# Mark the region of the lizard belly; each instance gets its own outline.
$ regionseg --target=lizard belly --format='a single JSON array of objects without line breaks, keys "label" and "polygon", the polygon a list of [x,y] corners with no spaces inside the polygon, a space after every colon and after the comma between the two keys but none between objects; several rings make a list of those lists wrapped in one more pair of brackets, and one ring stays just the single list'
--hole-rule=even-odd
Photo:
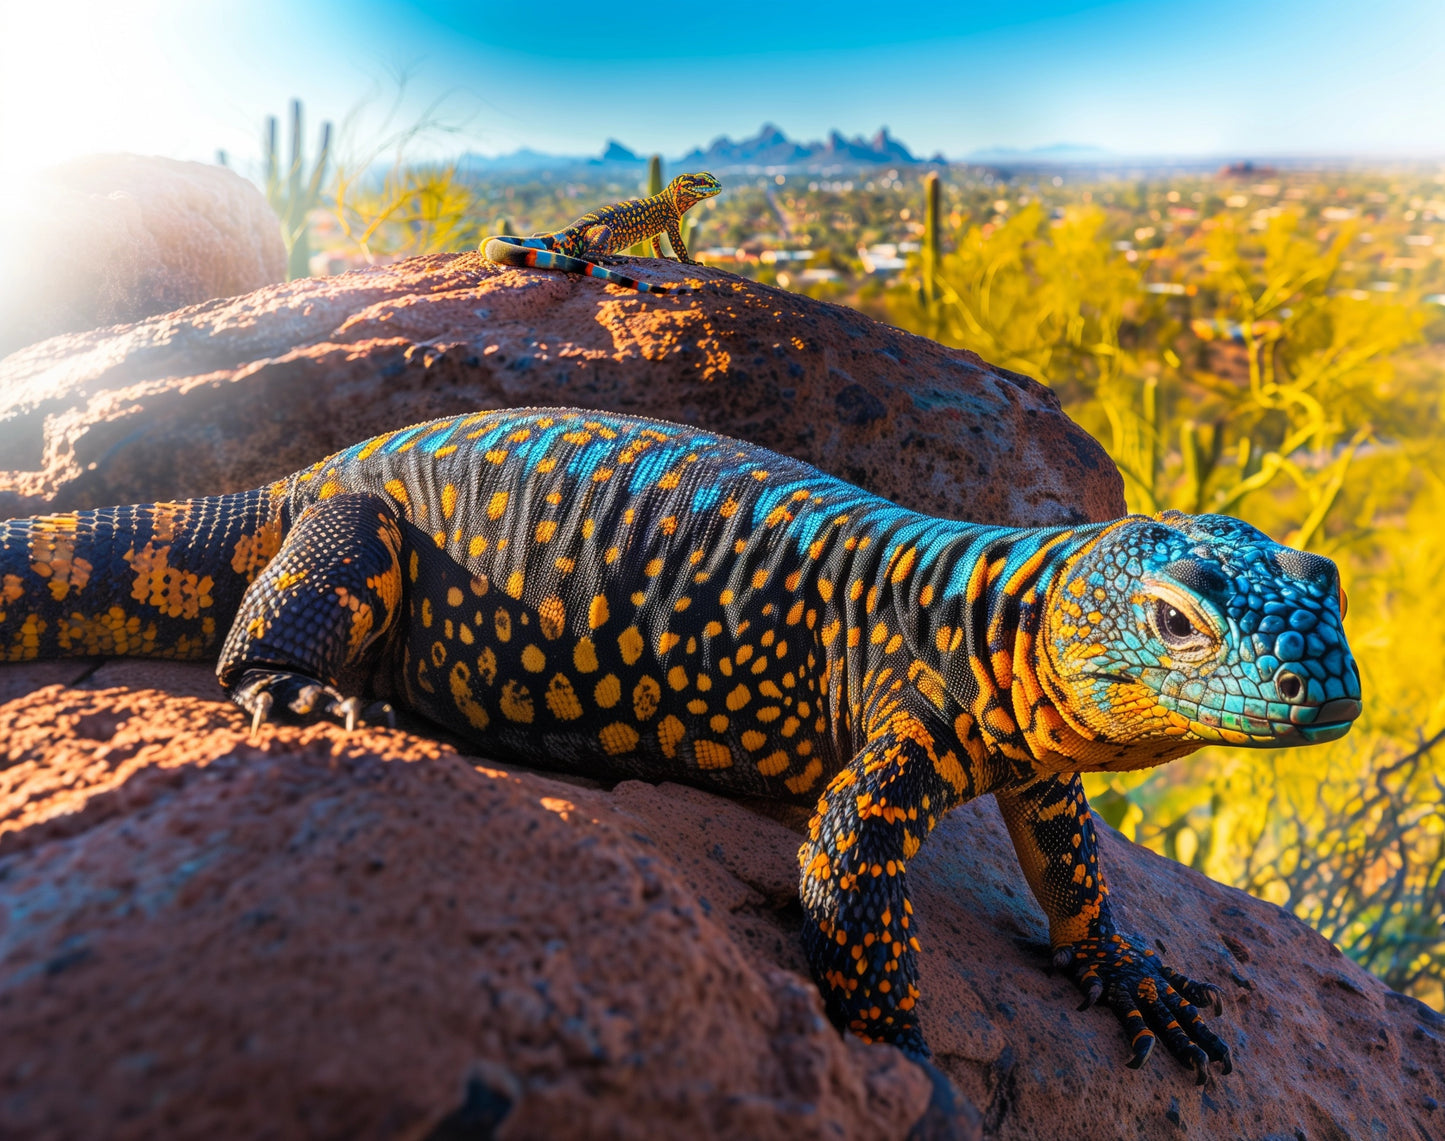
[{"label": "lizard belly", "polygon": [[[721,608],[698,599],[679,611],[663,597],[649,607],[646,593],[624,573],[595,577],[581,593],[552,585],[538,598],[495,562],[480,573],[456,560],[418,529],[407,527],[406,541],[416,555],[416,575],[407,596],[401,660],[402,698],[408,706],[508,760],[613,779],[670,779],[728,792],[811,802],[822,783],[845,763],[831,734],[816,656],[800,622],[791,630],[778,603],[771,604],[779,626],[727,622]],[[546,572],[544,559],[530,559],[521,581]],[[664,625],[654,612],[663,605],[671,611]]]}]

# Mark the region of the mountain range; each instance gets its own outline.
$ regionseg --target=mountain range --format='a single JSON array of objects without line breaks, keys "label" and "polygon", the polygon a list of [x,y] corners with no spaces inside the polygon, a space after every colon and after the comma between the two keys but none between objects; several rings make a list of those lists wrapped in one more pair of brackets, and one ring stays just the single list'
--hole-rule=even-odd
[{"label": "mountain range", "polygon": [[[764,124],[754,136],[735,141],[723,135],[704,148],[695,148],[679,158],[667,160],[669,166],[719,171],[747,167],[795,166],[816,167],[839,165],[852,167],[890,164],[943,163],[947,161],[941,154],[927,160],[916,157],[883,126],[871,139],[858,136],[850,139],[834,129],[825,140],[805,143],[792,140],[776,125]],[[469,152],[460,159],[459,168],[468,173],[506,173],[609,166],[625,167],[643,164],[648,160],[615,140],[609,140],[599,157],[549,155],[526,149],[493,158]]]}]

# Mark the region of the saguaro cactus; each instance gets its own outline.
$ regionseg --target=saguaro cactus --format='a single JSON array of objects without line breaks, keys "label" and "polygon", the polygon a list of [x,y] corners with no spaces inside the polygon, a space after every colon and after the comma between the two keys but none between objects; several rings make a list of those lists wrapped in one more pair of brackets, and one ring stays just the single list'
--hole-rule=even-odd
[{"label": "saguaro cactus", "polygon": [[925,195],[925,229],[921,251],[924,303],[930,306],[938,300],[937,273],[941,250],[940,224],[941,204],[941,184],[937,172],[929,172],[923,180]]},{"label": "saguaro cactus", "polygon": [[281,222],[283,241],[287,250],[287,277],[291,279],[308,276],[310,271],[309,214],[320,204],[322,184],[329,159],[332,125],[329,121],[323,122],[317,156],[309,176],[303,179],[302,128],[302,104],[298,98],[291,103],[290,165],[282,172],[278,152],[278,123],[275,116],[267,116],[265,148],[266,160],[266,197]]},{"label": "saguaro cactus", "polygon": [[[663,188],[663,177],[661,156],[655,154],[650,158],[648,180],[646,193],[649,197],[660,193]],[[652,256],[651,240],[638,243],[628,249],[628,253],[633,256]]]}]

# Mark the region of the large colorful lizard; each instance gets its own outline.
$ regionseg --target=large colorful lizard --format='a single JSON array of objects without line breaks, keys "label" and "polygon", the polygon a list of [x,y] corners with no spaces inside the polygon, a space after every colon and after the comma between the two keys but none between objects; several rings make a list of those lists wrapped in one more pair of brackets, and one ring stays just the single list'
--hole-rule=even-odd
[{"label": "large colorful lizard", "polygon": [[1136,1067],[1159,1039],[1203,1080],[1211,1060],[1230,1071],[1230,1049],[1199,1016],[1218,991],[1163,964],[1145,938],[1122,930],[1112,910],[1080,773],[1154,766],[1210,743],[1279,747],[1339,738],[1361,710],[1360,679],[1342,630],[1344,602],[1335,565],[1224,516],[1173,514],[1062,528],[1016,530],[923,516],[762,448],[691,427],[576,409],[489,411],[422,424],[359,443],[261,491],[0,522],[0,659],[122,654],[219,659],[218,678],[258,731],[271,714],[352,721],[397,703],[471,739],[490,755],[613,779],[644,777],[815,806],[800,858],[807,958],[836,1023],[925,1059],[916,958],[922,933],[908,893],[908,868],[921,843],[950,809],[985,792],[995,795],[1029,884],[1047,916],[1056,966],[1123,1020]]},{"label": "large colorful lizard", "polygon": [[595,277],[644,292],[664,294],[687,292],[685,288],[647,283],[607,268],[590,259],[619,253],[638,243],[650,241],[657,257],[663,257],[660,235],[665,232],[680,263],[697,264],[688,254],[681,232],[681,216],[694,205],[721,192],[721,184],[708,172],[677,175],[660,193],[644,199],[628,200],[589,212],[562,229],[528,238],[505,235],[486,238],[481,248],[486,259],[501,264],[560,270]]}]

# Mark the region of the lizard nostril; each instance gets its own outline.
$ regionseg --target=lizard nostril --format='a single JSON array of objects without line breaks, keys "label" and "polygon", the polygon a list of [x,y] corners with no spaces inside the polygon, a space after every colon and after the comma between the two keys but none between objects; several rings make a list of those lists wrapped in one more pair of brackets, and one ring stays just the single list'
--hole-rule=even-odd
[{"label": "lizard nostril", "polygon": [[1291,701],[1299,697],[1303,690],[1303,684],[1300,678],[1292,673],[1282,673],[1276,681],[1277,688],[1282,697]]}]

